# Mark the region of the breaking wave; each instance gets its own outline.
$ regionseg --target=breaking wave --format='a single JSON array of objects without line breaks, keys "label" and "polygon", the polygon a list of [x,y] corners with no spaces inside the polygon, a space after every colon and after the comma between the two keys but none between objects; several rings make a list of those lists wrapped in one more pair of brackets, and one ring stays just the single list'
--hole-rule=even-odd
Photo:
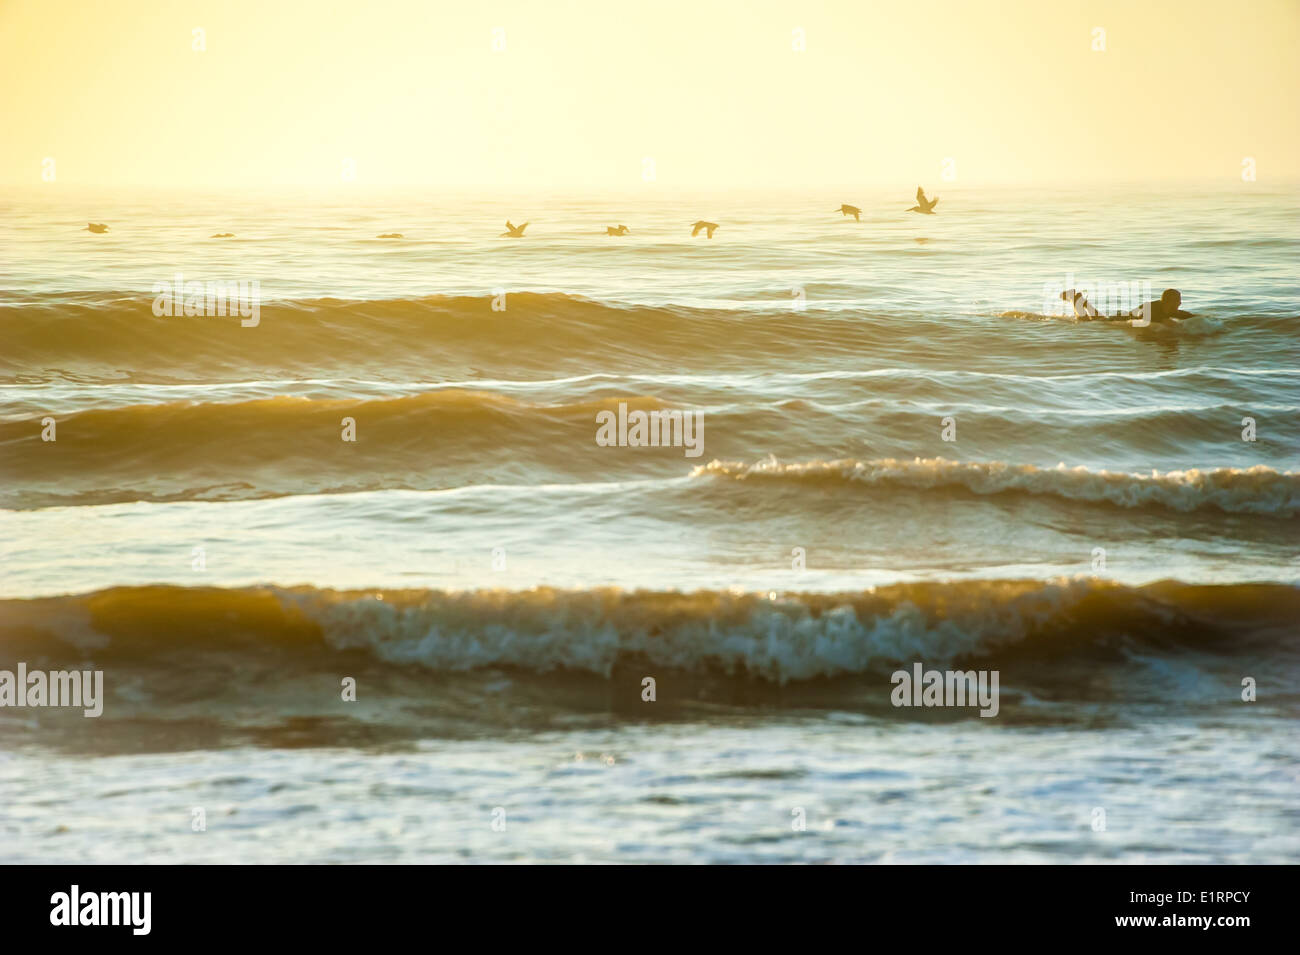
[{"label": "breaking wave", "polygon": [[1300,510],[1300,474],[1260,465],[1248,468],[1193,469],[1142,474],[1089,469],[1083,466],[1046,468],[997,462],[966,462],[935,458],[820,461],[785,463],[771,458],[752,464],[715,460],[694,469],[692,476],[741,481],[823,484],[861,484],[869,487],[925,489],[960,488],[979,495],[1017,493],[1049,496],[1069,500],[1109,503],[1123,508],[1163,507],[1182,512],[1214,508],[1225,512],[1292,517]]},{"label": "breaking wave", "polygon": [[[899,584],[860,592],[834,594],[532,589],[527,591],[339,591],[310,588],[245,588],[124,587],[67,597],[0,601],[0,645],[5,659],[93,658],[97,665],[141,665],[185,651],[234,653],[250,668],[264,652],[296,658],[356,652],[405,671],[451,673],[508,667],[535,673],[569,670],[609,677],[619,666],[636,663],[691,673],[714,673],[782,683],[887,671],[910,660],[940,667],[983,660],[992,664],[1032,660],[1068,670],[1071,662],[1121,660],[1129,649],[1152,655],[1192,651],[1230,656],[1280,650],[1300,637],[1300,588],[1277,584],[1196,585],[1167,581],[1134,588],[1082,578],[1050,582],[1007,580]],[[170,665],[158,671],[158,679],[184,681],[187,668]]]}]

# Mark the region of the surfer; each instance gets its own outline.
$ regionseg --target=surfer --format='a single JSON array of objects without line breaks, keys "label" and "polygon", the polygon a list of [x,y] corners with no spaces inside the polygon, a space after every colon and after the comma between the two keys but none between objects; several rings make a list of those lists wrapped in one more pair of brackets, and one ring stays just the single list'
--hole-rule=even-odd
[{"label": "surfer", "polygon": [[1175,319],[1192,318],[1194,314],[1181,310],[1181,294],[1178,289],[1165,289],[1159,299],[1149,302],[1125,315],[1115,316],[1122,319],[1127,318],[1132,319],[1143,325],[1151,323],[1176,324]]},{"label": "surfer", "polygon": [[1103,315],[1088,302],[1084,294],[1074,289],[1070,289],[1061,293],[1061,298],[1071,303],[1076,318],[1083,320],[1108,321],[1135,321],[1139,326],[1153,323],[1162,324],[1173,324],[1175,319],[1191,318],[1194,314],[1181,310],[1181,294],[1178,289],[1165,289],[1159,299],[1153,300],[1126,313],[1122,312],[1112,316]]}]

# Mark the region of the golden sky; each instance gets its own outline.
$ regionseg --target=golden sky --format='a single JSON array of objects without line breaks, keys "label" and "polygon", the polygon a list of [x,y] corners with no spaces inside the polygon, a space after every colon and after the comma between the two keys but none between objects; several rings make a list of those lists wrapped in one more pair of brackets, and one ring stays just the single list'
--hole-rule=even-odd
[{"label": "golden sky", "polygon": [[[58,184],[217,186],[347,185],[343,167],[351,160],[357,185],[458,187],[664,189],[937,183],[946,167],[962,183],[1051,183],[1081,180],[1239,180],[1244,157],[1253,157],[1261,184],[1300,176],[1300,0],[999,0],[985,4],[947,0],[484,0],[151,0],[0,0],[0,183],[40,183],[43,159],[54,158]],[[505,50],[493,50],[495,28],[504,30]],[[643,179],[646,157],[654,160],[654,183]],[[202,29],[206,50],[195,50],[195,28]],[[795,50],[796,29],[804,31],[806,49]]]}]

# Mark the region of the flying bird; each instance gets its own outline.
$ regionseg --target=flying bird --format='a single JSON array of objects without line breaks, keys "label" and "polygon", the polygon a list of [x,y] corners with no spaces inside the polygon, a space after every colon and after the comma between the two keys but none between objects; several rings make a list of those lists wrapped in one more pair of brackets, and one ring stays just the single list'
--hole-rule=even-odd
[{"label": "flying bird", "polygon": [[692,237],[696,237],[701,230],[707,230],[707,238],[711,239],[715,230],[719,227],[717,223],[707,222],[709,221],[701,220],[693,224]]},{"label": "flying bird", "polygon": [[852,215],[856,221],[860,221],[860,215],[861,211],[859,208],[849,204],[843,204],[839,207],[839,211],[846,217]]},{"label": "flying bird", "polygon": [[377,238],[384,239],[400,239],[405,237],[400,233],[385,233],[377,236]]},{"label": "flying bird", "polygon": [[89,231],[96,234],[101,234],[107,232],[109,228],[107,224],[97,223],[89,223],[85,231]]},{"label": "flying bird", "polygon": [[939,200],[938,196],[933,199],[927,199],[925,195],[922,187],[918,186],[916,194],[917,205],[910,208],[906,211],[910,211],[925,214],[934,214],[933,209]]},{"label": "flying bird", "polygon": [[498,237],[523,237],[524,231],[529,223],[526,222],[516,227],[508,219],[506,225],[507,230]]},{"label": "flying bird", "polygon": [[220,233],[214,234],[209,238],[229,238],[234,237],[234,233]]},{"label": "flying bird", "polygon": [[626,225],[620,225],[616,228],[607,226],[606,231],[607,235],[612,236],[619,236],[628,234],[630,231]]}]

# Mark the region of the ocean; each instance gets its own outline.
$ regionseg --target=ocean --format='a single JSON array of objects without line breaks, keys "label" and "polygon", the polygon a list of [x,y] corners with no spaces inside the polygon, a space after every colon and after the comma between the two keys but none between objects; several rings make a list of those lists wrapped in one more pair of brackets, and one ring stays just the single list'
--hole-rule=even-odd
[{"label": "ocean", "polygon": [[[1300,549],[1300,187],[1261,185],[978,188],[940,182],[935,216],[910,215],[911,189],[673,196],[657,189],[592,199],[334,190],[331,194],[0,191],[0,670],[102,671],[104,709],[0,706],[0,862],[661,862],[1292,863],[1300,860]],[[896,706],[894,673],[923,669],[999,674],[997,708]],[[1093,303],[1141,304],[1170,286],[1194,316],[1174,326],[1075,321],[1059,291],[1086,287]],[[207,283],[227,283],[244,312],[166,315],[169,289],[207,312]],[[662,423],[657,447],[635,437],[635,421]],[[720,224],[712,240],[689,232],[699,218]],[[502,238],[506,220],[529,223],[522,238]]]}]

